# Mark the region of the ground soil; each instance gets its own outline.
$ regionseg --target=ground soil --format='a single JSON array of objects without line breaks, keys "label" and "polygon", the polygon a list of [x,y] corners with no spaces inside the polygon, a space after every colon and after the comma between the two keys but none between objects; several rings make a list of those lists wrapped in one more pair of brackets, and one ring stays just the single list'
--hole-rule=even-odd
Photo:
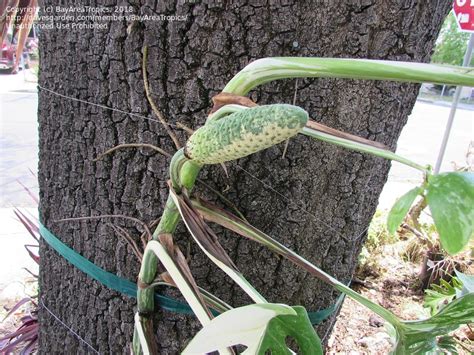
[{"label": "ground soil", "polygon": [[[413,320],[428,317],[427,310],[423,308],[423,292],[420,288],[420,263],[412,263],[403,260],[403,253],[408,241],[401,241],[394,244],[385,246],[379,256],[373,256],[377,259],[373,264],[378,266],[377,270],[373,270],[373,274],[368,276],[357,275],[353,288],[357,291],[377,303],[390,310],[404,320]],[[388,354],[392,347],[389,337],[385,331],[382,319],[366,308],[351,299],[346,298],[344,302],[333,331],[328,342],[327,354]],[[466,325],[455,332],[455,337],[470,349],[474,349],[474,342],[472,342],[472,333]],[[458,347],[459,354],[469,354],[470,352]]]}]

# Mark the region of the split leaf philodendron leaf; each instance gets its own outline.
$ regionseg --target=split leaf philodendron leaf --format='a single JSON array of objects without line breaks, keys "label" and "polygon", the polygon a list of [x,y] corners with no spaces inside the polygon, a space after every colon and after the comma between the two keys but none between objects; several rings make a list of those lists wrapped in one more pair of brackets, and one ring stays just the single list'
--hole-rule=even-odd
[{"label": "split leaf philodendron leaf", "polygon": [[455,300],[442,309],[435,315],[430,318],[419,321],[405,321],[398,325],[392,325],[395,332],[394,336],[396,344],[394,354],[423,354],[434,349],[437,346],[436,337],[444,335],[458,328],[460,325],[474,322],[474,293],[470,293]]},{"label": "split leaf philodendron leaf", "polygon": [[264,355],[269,349],[274,354],[291,354],[292,352],[287,348],[286,341],[287,336],[293,337],[296,341],[301,353],[313,355],[323,354],[319,338],[315,332],[303,307],[292,307],[281,304],[268,304],[255,304],[233,309],[224,313],[217,317],[200,331],[196,335],[185,349],[182,354],[200,354],[213,352],[220,348],[243,344],[247,348],[244,354],[253,354]]},{"label": "split leaf philodendron leaf", "polygon": [[470,239],[473,235],[474,227],[474,173],[452,172],[429,176],[428,180],[426,197],[428,205],[431,211],[434,222],[439,234],[441,245],[449,254],[455,254],[459,252],[468,244]]},{"label": "split leaf philodendron leaf", "polygon": [[394,234],[408,212],[410,208],[417,196],[421,194],[423,190],[420,186],[412,189],[399,198],[395,203],[391,209],[388,216],[387,223],[387,227],[390,234]]},{"label": "split leaf philodendron leaf", "polygon": [[267,350],[271,350],[273,354],[279,354],[278,350],[281,346],[284,354],[289,353],[286,349],[285,342],[286,337],[289,336],[295,340],[299,347],[301,354],[314,355],[323,354],[322,348],[320,340],[311,323],[305,308],[301,306],[293,306],[292,308],[296,311],[297,315],[281,315],[274,318],[269,322],[268,330],[260,348],[264,351],[260,351],[259,353],[265,354]]}]

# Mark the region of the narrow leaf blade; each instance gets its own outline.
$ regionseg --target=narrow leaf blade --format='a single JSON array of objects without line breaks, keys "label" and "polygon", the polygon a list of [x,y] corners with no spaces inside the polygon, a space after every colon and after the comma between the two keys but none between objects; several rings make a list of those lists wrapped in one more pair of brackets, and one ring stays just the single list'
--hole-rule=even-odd
[{"label": "narrow leaf blade", "polygon": [[16,311],[22,306],[27,303],[32,301],[32,298],[28,297],[25,297],[16,303],[8,312],[3,319],[2,322],[6,319],[13,313]]},{"label": "narrow leaf blade", "polygon": [[394,234],[408,212],[416,197],[422,193],[423,189],[418,187],[412,189],[399,198],[395,203],[391,209],[388,216],[387,223],[387,227],[390,234]]}]

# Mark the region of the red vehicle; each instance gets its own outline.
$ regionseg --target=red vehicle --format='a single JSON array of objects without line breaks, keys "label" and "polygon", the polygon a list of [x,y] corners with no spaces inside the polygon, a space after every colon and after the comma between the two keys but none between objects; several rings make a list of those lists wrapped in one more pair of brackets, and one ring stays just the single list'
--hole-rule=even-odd
[{"label": "red vehicle", "polygon": [[4,42],[1,44],[0,59],[0,69],[8,70],[11,71],[13,70],[16,54],[16,48],[17,48],[16,44],[12,43],[10,34],[8,34],[5,38]]},{"label": "red vehicle", "polygon": [[[15,39],[12,43],[11,34],[8,34],[5,39],[1,47],[0,56],[0,70],[5,70],[8,72],[13,73],[14,65],[16,56],[17,46]],[[34,52],[38,45],[38,40],[33,31],[32,30],[33,35],[32,37],[28,37],[22,54],[23,58],[18,69],[28,69],[30,62],[30,54],[34,53]]]}]

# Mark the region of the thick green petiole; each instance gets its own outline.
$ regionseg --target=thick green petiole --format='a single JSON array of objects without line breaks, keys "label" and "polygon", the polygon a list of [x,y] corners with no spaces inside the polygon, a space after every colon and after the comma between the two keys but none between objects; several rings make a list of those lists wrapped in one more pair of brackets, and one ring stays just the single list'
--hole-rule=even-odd
[{"label": "thick green petiole", "polygon": [[[210,323],[212,318],[203,302],[203,299],[198,296],[195,291],[173,259],[165,248],[160,242],[152,240],[148,244],[145,250],[145,256],[153,254],[160,260],[179,289],[187,302],[203,326]],[[138,314],[137,312],[135,321],[137,338],[145,354],[150,353],[150,349],[153,344],[149,344],[149,339],[153,339],[152,332],[148,332],[149,336],[146,336],[146,329],[143,325],[143,320],[139,312]],[[219,354],[234,354],[230,349],[220,349]],[[150,320],[149,326],[152,330],[152,324]],[[153,287],[149,287],[148,288],[153,289]]]},{"label": "thick green petiole", "polygon": [[[182,184],[180,178],[180,173],[184,164],[189,160],[186,156],[185,157],[184,150],[185,149],[181,148],[174,154],[170,163],[170,177],[172,185],[172,186],[177,192],[181,192]],[[193,183],[194,185],[194,180]]]},{"label": "thick green petiole", "polygon": [[[223,313],[229,310],[233,309],[234,308],[213,294],[204,289],[200,287],[198,287],[201,294],[203,298],[206,302],[206,304],[219,313]],[[165,286],[170,287],[178,287],[176,286],[171,284],[163,281],[159,281],[149,286],[152,287]]]},{"label": "thick green petiole", "polygon": [[245,95],[257,86],[279,79],[303,77],[322,77],[377,80],[387,80],[404,82],[449,84],[474,87],[474,72],[468,68],[427,64],[404,62],[358,59],[315,58],[305,57],[275,57],[259,59],[249,64],[237,74],[233,78],[225,87],[223,92],[232,93],[238,95]]},{"label": "thick green petiole", "polygon": [[322,132],[314,130],[308,127],[304,127],[300,133],[322,141],[328,142],[337,145],[342,146],[349,149],[366,153],[387,159],[396,161],[426,173],[430,171],[428,167],[422,166],[408,159],[398,155],[388,150],[383,149],[379,148],[366,144],[357,142],[332,135]]},{"label": "thick green petiole", "polygon": [[[251,63],[235,76],[222,91],[237,94],[244,95],[257,86],[273,80],[298,77],[323,77],[327,76],[334,77],[368,79],[387,79],[399,81],[426,82],[461,83],[474,85],[474,75],[462,67],[451,67],[414,63],[350,59],[312,58],[300,58],[279,57],[275,58],[264,58]],[[396,161],[426,173],[429,169],[390,151],[336,136],[304,127],[300,133],[322,141],[387,159]],[[245,110],[246,107],[238,105],[225,105],[208,118],[208,120],[219,119],[227,114]],[[433,78],[433,70],[439,71],[439,76]]]},{"label": "thick green petiole", "polygon": [[[154,288],[146,287],[155,280],[158,260],[156,254],[148,252],[144,254],[138,279],[137,303],[140,319],[144,317],[149,318],[154,311],[155,306],[154,299]],[[186,182],[182,185],[189,190],[192,189],[201,167],[187,162],[181,149],[174,156],[170,165],[170,173],[173,185],[177,184],[181,185],[181,180]],[[159,224],[153,234],[153,240],[157,240],[160,234],[169,233],[173,233],[180,219],[180,214],[171,196],[169,195]],[[134,353],[137,354],[141,353],[141,349],[138,334],[135,330],[133,344]],[[141,323],[146,323],[142,319]]]}]

